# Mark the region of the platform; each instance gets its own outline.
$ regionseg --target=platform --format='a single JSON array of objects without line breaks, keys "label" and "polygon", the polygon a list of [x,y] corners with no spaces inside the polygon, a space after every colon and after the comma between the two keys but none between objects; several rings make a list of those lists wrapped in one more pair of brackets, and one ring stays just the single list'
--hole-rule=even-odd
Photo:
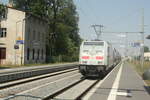
[{"label": "platform", "polygon": [[99,83],[88,93],[84,99],[85,100],[150,100],[150,96],[147,89],[149,88],[147,86],[142,79],[137,73],[133,67],[134,66],[126,62],[124,62],[118,66],[105,78]]}]

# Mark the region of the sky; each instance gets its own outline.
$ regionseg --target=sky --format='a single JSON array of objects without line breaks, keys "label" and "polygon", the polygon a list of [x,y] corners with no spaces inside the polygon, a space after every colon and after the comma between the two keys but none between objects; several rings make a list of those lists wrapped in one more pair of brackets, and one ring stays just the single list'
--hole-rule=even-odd
[{"label": "sky", "polygon": [[[103,31],[104,32],[137,32],[141,31],[141,23],[142,9],[144,9],[144,15],[145,33],[145,37],[148,35],[150,35],[150,8],[149,3],[150,5],[150,0],[74,0],[75,3],[77,7],[77,11],[79,15],[80,20],[79,21],[80,35],[83,39],[88,40],[95,39],[96,37],[94,29],[90,26],[94,24],[102,25],[104,26]],[[126,52],[125,46],[123,46],[127,43],[125,42],[128,41],[127,46],[129,50],[129,53],[132,54],[136,51],[138,54],[137,49],[139,52],[139,48],[131,47],[131,45],[133,42],[137,42],[141,41],[141,35],[138,33],[128,33],[127,38],[126,40],[125,36],[126,37],[124,34],[124,37],[118,34],[123,34],[125,33],[111,34],[113,33],[102,33],[101,39],[107,41],[108,41],[113,44],[113,46],[117,48],[121,53]],[[145,39],[145,45],[149,47],[150,47],[150,40]]]},{"label": "sky", "polygon": [[9,1],[7,0],[0,0],[0,3],[3,3],[5,4]]},{"label": "sky", "polygon": [[[128,52],[132,54],[133,54],[133,52],[137,53],[137,51],[135,51],[140,49],[138,47],[133,49],[130,44],[134,42],[138,42],[141,41],[141,35],[138,33],[128,33],[127,37],[125,34],[124,36],[124,32],[138,32],[141,30],[141,22],[142,10],[140,9],[144,8],[145,36],[150,35],[150,9],[150,0],[74,0],[74,2],[77,8],[77,12],[79,15],[79,33],[82,39],[87,40],[92,40],[96,38],[96,35],[94,29],[90,26],[95,24],[104,26],[103,31],[104,32],[116,32],[116,34],[108,33],[102,33],[101,38],[103,40],[108,41],[116,48],[121,52],[123,53],[126,52],[125,46],[124,46],[128,41],[127,46],[130,51]],[[145,37],[145,43],[144,45],[148,46],[150,49],[150,40],[147,40]],[[0,0],[0,2],[3,2],[5,3],[9,0]],[[123,33],[118,33],[117,35],[117,32],[123,32]]]}]

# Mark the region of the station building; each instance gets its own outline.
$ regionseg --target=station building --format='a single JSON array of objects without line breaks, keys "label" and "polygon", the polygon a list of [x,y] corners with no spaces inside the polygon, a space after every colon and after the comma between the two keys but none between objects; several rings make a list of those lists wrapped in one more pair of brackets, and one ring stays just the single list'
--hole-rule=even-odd
[{"label": "station building", "polygon": [[10,7],[7,7],[6,13],[1,20],[0,25],[0,30],[1,28],[0,35],[0,65],[20,65],[25,64],[40,63],[44,63],[46,59],[46,37],[48,29],[47,21],[41,18],[25,12],[23,11],[17,10]]},{"label": "station building", "polygon": [[144,54],[144,58],[146,61],[150,61],[150,52],[145,52]]}]

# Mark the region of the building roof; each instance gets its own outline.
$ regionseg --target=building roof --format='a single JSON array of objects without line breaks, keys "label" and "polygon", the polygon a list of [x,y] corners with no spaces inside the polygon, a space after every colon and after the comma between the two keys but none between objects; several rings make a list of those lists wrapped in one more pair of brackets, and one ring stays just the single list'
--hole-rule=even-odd
[{"label": "building roof", "polygon": [[48,19],[43,17],[38,16],[30,12],[28,12],[18,9],[14,8],[10,6],[5,6],[8,8],[20,11],[24,12],[28,15],[32,15],[30,16],[34,17],[43,21],[48,22]]}]

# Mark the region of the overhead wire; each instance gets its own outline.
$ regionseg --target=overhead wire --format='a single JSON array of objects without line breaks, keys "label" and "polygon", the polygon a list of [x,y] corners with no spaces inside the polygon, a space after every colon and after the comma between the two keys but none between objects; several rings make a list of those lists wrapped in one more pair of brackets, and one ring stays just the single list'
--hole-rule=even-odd
[{"label": "overhead wire", "polygon": [[91,14],[89,15],[91,15],[91,19],[96,23],[97,23],[98,16],[92,12],[94,12],[94,8],[93,10],[91,3],[90,4],[88,0],[86,0],[86,5],[88,6],[87,9],[89,9],[89,10]]},{"label": "overhead wire", "polygon": [[88,21],[91,21],[94,25],[95,22],[92,17],[88,16],[91,14],[86,14],[84,10],[81,8],[83,8],[81,4],[80,3],[80,7],[79,5],[78,8],[83,15],[87,18],[90,20]]},{"label": "overhead wire", "polygon": [[[126,16],[124,16],[124,18],[122,16],[119,16],[119,17],[115,18],[116,20],[113,19],[113,21],[111,22],[110,23],[109,26],[106,26],[112,29],[111,27],[109,27],[109,26],[113,26],[114,24],[118,24],[118,22],[121,22],[121,21],[126,21],[127,18],[129,18],[131,15],[135,15],[137,12],[139,12],[139,9],[135,11],[135,10],[126,15]],[[136,13],[135,12],[136,12]]]},{"label": "overhead wire", "polygon": [[[78,2],[77,1],[78,5],[78,9],[84,17],[88,19],[88,21],[86,23],[90,24],[89,25],[90,28],[93,23],[94,25],[96,21],[90,16],[89,15],[91,14],[88,14],[82,9],[83,7],[80,2],[78,1],[80,0],[77,0]],[[89,36],[92,37],[94,36],[92,34],[88,34],[93,36]],[[80,5],[78,4],[80,3]],[[92,28],[91,27],[91,29],[92,29]],[[95,34],[94,33],[94,35],[95,35]]]},{"label": "overhead wire", "polygon": [[[90,19],[90,21],[92,20],[94,23],[96,22],[97,23],[97,21],[94,20],[98,19],[98,18],[96,14],[93,14],[93,8],[90,6],[91,4],[90,5],[88,0],[86,0],[86,3],[88,6],[87,8],[91,11],[92,14],[88,15],[84,11],[81,7],[79,8],[80,10],[84,14],[85,17],[88,17]],[[131,17],[131,15],[133,15],[134,14],[135,15],[135,13],[137,13],[137,11],[133,11],[125,16],[124,16],[124,18],[122,16],[119,16],[119,17],[115,18],[116,20],[114,20],[109,25],[111,26],[111,25],[117,24],[119,22],[120,23],[121,21],[126,21],[127,18]],[[106,27],[111,28],[109,26]],[[93,17],[90,16],[93,15]],[[90,17],[91,17],[91,18]],[[123,20],[124,19],[124,20]],[[102,24],[102,23],[101,23]],[[108,35],[107,36],[108,36]]]}]

